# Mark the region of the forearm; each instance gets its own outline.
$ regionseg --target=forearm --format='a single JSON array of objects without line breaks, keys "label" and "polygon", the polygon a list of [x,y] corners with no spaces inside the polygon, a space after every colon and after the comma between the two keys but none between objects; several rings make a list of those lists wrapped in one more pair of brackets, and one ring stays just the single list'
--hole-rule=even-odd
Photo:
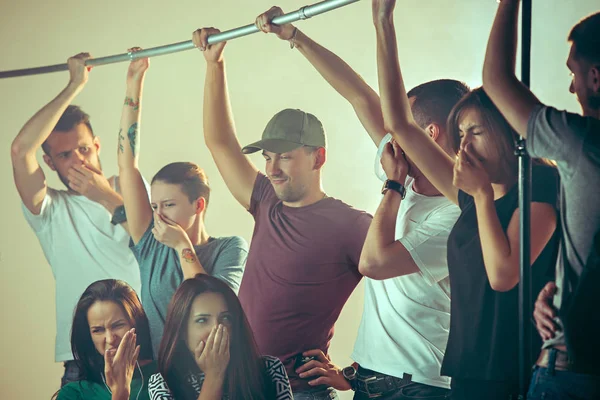
[{"label": "forearm", "polygon": [[204,381],[202,387],[198,400],[222,400],[223,395],[224,378],[212,378],[207,376]]},{"label": "forearm", "polygon": [[510,289],[518,282],[519,276],[519,270],[509,240],[500,223],[494,203],[493,192],[488,193],[475,196],[475,202],[479,233],[485,268],[490,284],[494,290],[505,291]]},{"label": "forearm", "polygon": [[493,24],[487,46],[483,70],[483,82],[485,90],[493,90],[500,89],[507,81],[516,80],[515,71],[517,46],[518,32],[517,34],[519,6],[519,0],[503,0],[500,4],[495,18]]},{"label": "forearm", "polygon": [[207,273],[200,262],[195,252],[194,247],[188,239],[179,244],[176,248],[177,254],[178,254],[183,273],[184,279],[188,279],[192,278],[198,274],[207,274]]},{"label": "forearm", "polygon": [[526,138],[529,119],[534,108],[541,103],[529,89],[516,78],[515,69],[518,32],[517,34],[519,4],[519,0],[503,0],[499,7],[494,21],[487,48],[483,71],[483,88],[507,121],[516,131],[520,135]]},{"label": "forearm", "polygon": [[[127,216],[127,229],[133,240],[137,244],[147,229],[152,219],[152,209],[149,202],[147,190],[138,167],[140,145],[139,126],[141,119],[141,103],[143,87],[143,77],[128,81],[123,105],[119,132],[117,153],[118,153],[119,176],[123,203],[125,207]],[[114,197],[111,204],[119,200]]]},{"label": "forearm", "polygon": [[379,85],[381,100],[381,105],[385,127],[387,131],[397,131],[401,132],[406,131],[405,127],[415,123],[407,96],[400,68],[398,57],[398,53],[395,29],[392,16],[385,18],[378,18],[375,23],[377,42],[377,67],[379,79]]},{"label": "forearm", "polygon": [[225,146],[229,147],[232,142],[237,143],[234,120],[229,97],[226,77],[225,72],[225,61],[219,62],[207,62],[203,107],[203,122],[205,141],[211,151],[217,146]]},{"label": "forearm", "polygon": [[139,129],[141,118],[141,104],[143,85],[143,78],[132,82],[128,82],[121,116],[120,128],[118,135],[118,163],[120,169],[134,168],[138,169],[138,164],[140,144]]},{"label": "forearm", "polygon": [[368,231],[361,254],[359,265],[359,271],[364,275],[370,278],[381,280],[417,272],[418,270],[410,254],[402,244],[396,240],[396,223],[401,200],[400,194],[392,190],[388,190],[384,196],[374,216]]},{"label": "forearm", "polygon": [[395,140],[427,178],[441,193],[453,202],[457,203],[457,190],[452,183],[452,172],[453,160],[416,122],[413,117],[400,69],[397,52],[396,36],[393,22],[390,16],[385,18],[379,16],[375,22],[377,41],[377,59],[381,104],[386,131],[390,132]]},{"label": "forearm", "polygon": [[381,202],[377,209],[370,226],[367,234],[361,255],[361,263],[363,260],[377,260],[384,254],[386,248],[395,242],[395,236],[396,222],[401,201],[401,194],[389,189],[383,197]]},{"label": "forearm", "polygon": [[113,214],[116,208],[124,204],[122,196],[114,190],[111,189],[110,191],[106,193],[105,197],[98,202],[109,211],[109,213]]},{"label": "forearm", "polygon": [[298,29],[294,42],[297,49],[313,66],[326,81],[343,97],[352,105],[359,119],[375,143],[379,144],[385,133],[379,97],[375,91],[344,61],[334,53],[314,41]]},{"label": "forearm", "polygon": [[65,110],[77,95],[83,88],[83,84],[79,85],[69,83],[55,98],[41,109],[32,117],[27,122],[23,127],[13,142],[12,151],[14,155],[19,155],[24,156],[28,154],[34,154],[41,146],[51,133]]},{"label": "forearm", "polygon": [[130,395],[130,391],[129,389],[125,389],[123,390],[116,390],[112,392],[111,396],[111,400],[129,400]]}]

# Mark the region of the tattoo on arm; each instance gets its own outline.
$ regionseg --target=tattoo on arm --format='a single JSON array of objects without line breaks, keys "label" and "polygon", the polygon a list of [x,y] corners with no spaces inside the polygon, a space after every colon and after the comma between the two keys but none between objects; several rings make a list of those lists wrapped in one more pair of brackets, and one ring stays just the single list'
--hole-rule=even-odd
[{"label": "tattoo on arm", "polygon": [[133,124],[129,127],[128,133],[128,137],[132,153],[134,157],[136,156],[136,152],[139,144],[137,140],[138,126],[137,122]]},{"label": "tattoo on arm", "polygon": [[182,250],[182,257],[186,262],[190,263],[194,263],[197,259],[195,252],[192,249],[188,248],[187,248]]},{"label": "tattoo on arm", "polygon": [[139,99],[136,103],[133,98],[129,97],[125,97],[124,105],[127,105],[132,107],[134,111],[137,111],[139,108]]},{"label": "tattoo on arm", "polygon": [[123,153],[124,151],[123,141],[125,138],[122,134],[122,128],[119,129],[118,138],[118,148],[120,153]]}]

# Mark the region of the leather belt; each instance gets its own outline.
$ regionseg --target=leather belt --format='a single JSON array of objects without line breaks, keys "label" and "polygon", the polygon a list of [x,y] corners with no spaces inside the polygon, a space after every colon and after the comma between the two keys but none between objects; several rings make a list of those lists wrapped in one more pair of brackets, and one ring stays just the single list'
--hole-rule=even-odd
[{"label": "leather belt", "polygon": [[[542,349],[537,361],[536,365],[543,368],[553,368],[559,371],[577,371],[574,365],[569,358],[568,353],[557,349],[552,348]],[[552,362],[552,353],[555,354],[554,358],[554,362]]]},{"label": "leather belt", "polygon": [[356,391],[366,394],[370,398],[375,398],[386,395],[399,389],[404,386],[408,385],[412,380],[412,375],[404,373],[403,378],[399,378],[383,374],[370,370],[359,367],[357,373]]}]

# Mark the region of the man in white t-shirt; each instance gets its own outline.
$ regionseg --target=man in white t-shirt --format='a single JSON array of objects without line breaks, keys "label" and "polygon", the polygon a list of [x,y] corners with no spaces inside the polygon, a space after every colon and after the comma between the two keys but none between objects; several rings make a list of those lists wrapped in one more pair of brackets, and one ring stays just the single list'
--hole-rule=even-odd
[{"label": "man in white t-shirt", "polygon": [[[378,398],[384,400],[412,398],[439,399],[449,396],[450,378],[440,376],[441,363],[447,342],[450,319],[450,294],[446,252],[447,237],[460,213],[459,208],[442,196],[414,165],[407,161],[397,145],[388,144],[378,96],[344,61],[315,42],[291,25],[277,26],[268,22],[283,12],[275,7],[256,18],[256,24],[262,31],[275,33],[280,39],[289,40],[293,45],[341,95],[351,103],[359,119],[380,151],[385,174],[384,195],[371,224],[362,252],[359,269],[366,277],[363,315],[352,357],[356,363],[342,370],[326,358],[320,350],[309,350],[303,355],[314,358],[296,371],[313,386],[328,385],[340,390],[355,390],[355,399]],[[412,110],[416,120],[445,151],[452,155],[451,144],[445,130],[446,120],[453,106],[469,89],[461,82],[450,80],[439,80],[420,85],[409,92]]]},{"label": "man in white t-shirt", "polygon": [[[15,183],[21,198],[25,217],[37,236],[56,280],[56,317],[57,333],[55,347],[55,361],[65,363],[65,372],[61,384],[78,379],[79,372],[71,352],[70,335],[74,308],[79,298],[89,284],[101,279],[112,278],[123,280],[139,293],[140,287],[139,269],[132,252],[128,249],[129,236],[124,225],[125,217],[122,198],[118,192],[118,184],[114,178],[108,179],[103,175],[99,158],[100,146],[99,138],[93,134],[89,118],[79,107],[69,105],[87,83],[89,71],[84,62],[91,57],[85,52],[68,59],[70,78],[68,85],[49,103],[40,110],[26,123],[12,143],[11,153]],[[43,158],[51,170],[55,171],[68,190],[57,190],[47,186],[44,173],[36,159],[36,152],[41,146],[44,152]]]}]

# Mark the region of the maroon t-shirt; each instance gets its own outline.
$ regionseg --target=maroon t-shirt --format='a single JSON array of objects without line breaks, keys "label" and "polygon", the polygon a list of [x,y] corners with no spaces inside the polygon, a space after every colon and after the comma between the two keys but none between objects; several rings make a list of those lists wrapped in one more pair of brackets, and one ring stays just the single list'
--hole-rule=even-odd
[{"label": "maroon t-shirt", "polygon": [[320,349],[327,354],[335,323],[345,303],[361,278],[358,268],[359,258],[372,216],[365,212],[353,208],[339,200],[329,197],[305,207],[287,207],[278,199],[268,178],[259,172],[254,186],[249,210],[256,221],[244,274],[239,292],[239,298],[252,328],[261,354],[277,356],[285,365],[294,391],[310,388],[306,380],[300,379],[294,371],[294,356],[310,349]]}]

